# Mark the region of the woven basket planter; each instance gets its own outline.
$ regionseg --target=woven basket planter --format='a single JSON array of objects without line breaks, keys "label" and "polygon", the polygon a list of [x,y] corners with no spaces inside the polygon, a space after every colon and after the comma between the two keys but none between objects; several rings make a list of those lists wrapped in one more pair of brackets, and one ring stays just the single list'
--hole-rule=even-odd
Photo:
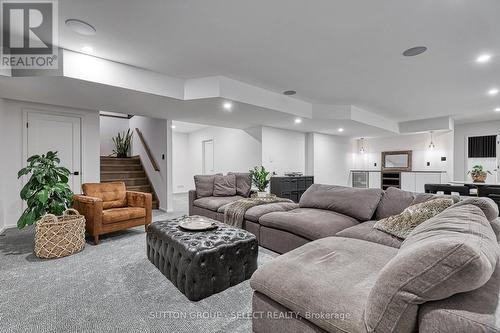
[{"label": "woven basket planter", "polygon": [[63,216],[57,216],[50,214],[46,214],[36,223],[35,246],[34,252],[37,257],[46,259],[63,257],[68,256],[82,250],[85,245],[85,217],[81,215],[74,209],[69,209],[64,212]]}]

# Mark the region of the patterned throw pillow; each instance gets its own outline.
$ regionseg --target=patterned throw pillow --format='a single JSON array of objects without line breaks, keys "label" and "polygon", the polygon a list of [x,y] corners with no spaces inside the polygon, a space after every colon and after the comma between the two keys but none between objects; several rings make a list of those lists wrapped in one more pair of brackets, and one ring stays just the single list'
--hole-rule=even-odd
[{"label": "patterned throw pillow", "polygon": [[405,239],[416,226],[440,213],[449,207],[453,205],[453,200],[446,198],[439,198],[410,206],[405,209],[402,213],[379,220],[375,223],[374,228],[385,232],[400,238]]}]

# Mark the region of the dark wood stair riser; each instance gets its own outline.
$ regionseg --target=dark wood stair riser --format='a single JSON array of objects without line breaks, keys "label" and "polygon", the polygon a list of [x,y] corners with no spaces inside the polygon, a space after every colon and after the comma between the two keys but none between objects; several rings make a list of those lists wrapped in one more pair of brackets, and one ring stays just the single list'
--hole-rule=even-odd
[{"label": "dark wood stair riser", "polygon": [[106,171],[102,171],[101,174],[101,180],[116,179],[138,178],[145,178],[146,176],[144,171],[112,171],[114,172]]},{"label": "dark wood stair riser", "polygon": [[101,171],[118,171],[116,172],[125,171],[142,171],[142,166],[139,164],[129,164],[131,165],[125,164],[122,165],[118,164],[102,164],[101,162]]},{"label": "dark wood stair riser", "polygon": [[142,186],[149,185],[147,178],[131,178],[127,179],[109,179],[105,180],[101,179],[102,184],[103,183],[108,182],[125,182],[125,183],[128,189],[129,186]]},{"label": "dark wood stair riser", "polygon": [[101,165],[138,165],[142,167],[141,163],[139,159],[131,158],[126,159],[112,158],[102,158],[100,159]]}]

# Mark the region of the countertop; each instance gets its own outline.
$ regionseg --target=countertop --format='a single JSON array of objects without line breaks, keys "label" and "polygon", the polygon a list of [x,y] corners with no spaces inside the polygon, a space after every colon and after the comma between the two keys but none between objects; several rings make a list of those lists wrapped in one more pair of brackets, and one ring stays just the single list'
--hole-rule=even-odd
[{"label": "countertop", "polygon": [[[397,172],[416,173],[446,173],[446,171],[438,171],[428,170],[430,171],[422,170],[403,171],[397,171],[385,170],[385,172]],[[352,169],[354,170],[350,170],[350,172],[382,172],[382,170],[362,170]]]}]

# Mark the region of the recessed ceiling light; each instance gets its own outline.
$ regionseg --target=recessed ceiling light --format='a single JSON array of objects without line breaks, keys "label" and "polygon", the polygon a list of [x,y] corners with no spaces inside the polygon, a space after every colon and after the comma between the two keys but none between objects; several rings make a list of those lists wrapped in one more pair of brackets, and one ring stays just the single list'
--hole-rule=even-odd
[{"label": "recessed ceiling light", "polygon": [[480,55],[476,58],[476,62],[479,63],[485,63],[491,60],[491,55],[489,54],[482,54]]},{"label": "recessed ceiling light", "polygon": [[416,56],[425,52],[426,50],[427,52],[427,47],[423,46],[415,46],[417,47],[413,47],[406,50],[402,53],[405,56],[409,57]]},{"label": "recessed ceiling light", "polygon": [[286,90],[288,91],[284,91],[283,94],[288,96],[293,95],[297,94],[296,93],[296,91],[292,90]]},{"label": "recessed ceiling light", "polygon": [[497,107],[497,109],[496,107],[494,111],[496,112],[500,112],[500,107]]},{"label": "recessed ceiling light", "polygon": [[174,129],[177,127],[175,125],[171,125],[171,128]]},{"label": "recessed ceiling light", "polygon": [[89,53],[93,52],[93,48],[89,46],[84,46],[82,49],[83,52]]},{"label": "recessed ceiling light", "polygon": [[488,93],[488,94],[492,96],[498,94],[499,92],[499,90],[495,88],[493,88],[489,90]]},{"label": "recessed ceiling light", "polygon": [[223,104],[223,108],[228,111],[230,111],[232,108],[232,103],[230,102],[226,102]]},{"label": "recessed ceiling light", "polygon": [[338,128],[338,132],[342,132],[345,130],[342,128]]},{"label": "recessed ceiling light", "polygon": [[68,19],[65,21],[66,27],[67,25],[70,29],[79,34],[89,36],[94,35],[96,34],[96,30],[93,26],[88,23],[78,19]]},{"label": "recessed ceiling light", "polygon": [[302,119],[300,118],[296,118],[295,121],[296,124],[300,124],[302,121]]}]

